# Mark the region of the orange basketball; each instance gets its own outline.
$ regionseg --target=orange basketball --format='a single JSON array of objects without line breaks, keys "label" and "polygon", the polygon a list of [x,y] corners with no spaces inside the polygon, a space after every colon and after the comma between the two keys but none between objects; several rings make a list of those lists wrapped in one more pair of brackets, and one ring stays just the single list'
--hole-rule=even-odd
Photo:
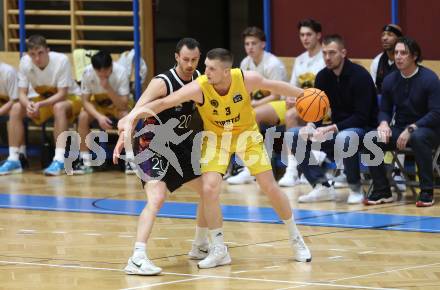
[{"label": "orange basketball", "polygon": [[296,100],[296,109],[298,114],[300,118],[307,122],[316,122],[322,120],[326,115],[330,107],[329,101],[327,96],[324,91],[314,88],[307,88]]}]

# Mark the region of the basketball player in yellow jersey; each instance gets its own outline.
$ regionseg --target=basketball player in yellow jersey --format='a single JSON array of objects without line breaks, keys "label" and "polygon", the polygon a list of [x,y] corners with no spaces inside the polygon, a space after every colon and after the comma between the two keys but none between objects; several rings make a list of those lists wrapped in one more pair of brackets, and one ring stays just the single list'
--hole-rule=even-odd
[{"label": "basketball player in yellow jersey", "polygon": [[[205,133],[216,136],[217,141],[215,147],[208,141],[203,144],[204,157],[201,161],[203,191],[202,196],[205,218],[209,228],[212,244],[208,256],[197,264],[199,268],[210,268],[231,263],[231,259],[224,243],[222,224],[222,215],[218,200],[222,181],[222,176],[225,172],[229,161],[230,154],[236,153],[245,157],[250,156],[249,160],[242,158],[245,164],[255,176],[260,188],[268,197],[275,211],[287,226],[294,253],[295,260],[303,262],[310,262],[312,257],[297,228],[288,199],[275,181],[262,139],[258,132],[258,127],[255,120],[255,114],[251,106],[249,92],[259,89],[265,89],[277,94],[296,97],[301,94],[303,90],[284,82],[265,79],[255,72],[250,71],[244,72],[238,69],[231,69],[233,61],[231,53],[227,49],[217,48],[207,53],[205,74],[174,93],[164,98],[156,100],[130,112],[127,116],[127,122],[124,129],[126,145],[130,146],[132,130],[138,119],[148,117],[151,111],[158,113],[166,109],[191,100],[195,101],[200,114],[203,120]],[[252,136],[251,141],[246,143],[250,139],[243,137],[247,134]]]}]

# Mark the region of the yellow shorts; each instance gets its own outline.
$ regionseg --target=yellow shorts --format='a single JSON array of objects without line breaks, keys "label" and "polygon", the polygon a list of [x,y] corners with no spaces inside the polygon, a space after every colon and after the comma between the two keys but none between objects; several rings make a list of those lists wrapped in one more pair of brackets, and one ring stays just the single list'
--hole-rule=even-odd
[{"label": "yellow shorts", "polygon": [[[71,95],[70,95],[65,99],[70,102],[72,106],[72,114],[69,118],[69,122],[72,123],[80,113],[82,106],[81,96]],[[37,118],[32,118],[32,120],[35,124],[40,125],[47,121],[49,119],[53,116],[53,106],[44,106],[39,109],[39,117]],[[39,97],[32,98],[32,101],[37,102],[47,99],[41,96],[37,96]]]},{"label": "yellow shorts", "polygon": [[280,100],[278,101],[274,101],[267,103],[272,106],[276,113],[278,117],[279,121],[279,125],[284,125],[285,123],[285,118],[287,110],[286,105],[286,101],[284,100]]},{"label": "yellow shorts", "polygon": [[[92,103],[98,112],[106,116],[111,117],[118,119],[122,118],[124,116],[121,116],[121,111],[116,108],[113,104],[107,105],[101,105],[92,99]],[[127,113],[134,107],[134,100],[131,98],[129,98]]]},{"label": "yellow shorts", "polygon": [[202,144],[201,167],[201,172],[217,172],[224,175],[228,167],[231,155],[235,153],[239,157],[254,176],[258,174],[272,169],[270,160],[264,145],[263,136],[258,131],[247,131],[237,136],[232,136],[230,133],[219,136],[211,132],[205,132],[205,137]]}]

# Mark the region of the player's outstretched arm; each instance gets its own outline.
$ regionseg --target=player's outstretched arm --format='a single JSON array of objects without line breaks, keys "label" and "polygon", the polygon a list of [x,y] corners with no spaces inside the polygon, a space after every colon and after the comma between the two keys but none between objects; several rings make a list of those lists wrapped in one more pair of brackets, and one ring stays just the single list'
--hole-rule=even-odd
[{"label": "player's outstretched arm", "polygon": [[[167,92],[166,84],[165,84],[164,80],[155,78],[151,80],[148,86],[139,99],[132,110],[137,110],[138,108],[143,106],[150,102],[151,102],[159,98],[166,96]],[[118,132],[121,133],[124,129],[126,125],[128,118],[128,114],[119,120],[118,125]]]},{"label": "player's outstretched arm", "polygon": [[257,89],[262,89],[270,91],[274,94],[278,94],[280,95],[297,97],[303,93],[303,89],[297,87],[290,84],[286,82],[266,79],[262,77],[259,73],[251,71],[244,71],[244,76],[245,86],[249,92],[253,91]]},{"label": "player's outstretched arm", "polygon": [[163,98],[161,98],[149,103],[134,109],[126,116],[126,123],[125,127],[126,135],[130,136],[138,120],[152,116],[161,112],[169,108],[171,108],[188,101],[194,101],[200,104],[203,100],[203,95],[201,89],[199,85],[196,81],[194,81],[182,87],[182,88],[177,91]]},{"label": "player's outstretched arm", "polygon": [[202,93],[200,87],[196,81],[194,81],[182,87],[182,88],[177,91],[163,98],[161,98],[149,103],[134,109],[129,113],[131,121],[136,121],[140,119],[149,117],[155,114],[157,114],[165,110],[176,106],[182,103],[193,100],[193,101],[201,103],[202,99]]}]

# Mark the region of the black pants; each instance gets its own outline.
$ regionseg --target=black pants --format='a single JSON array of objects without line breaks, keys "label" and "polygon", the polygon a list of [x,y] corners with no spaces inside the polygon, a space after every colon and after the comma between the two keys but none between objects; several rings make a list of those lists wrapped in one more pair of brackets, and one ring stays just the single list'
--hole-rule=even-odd
[{"label": "black pants", "polygon": [[[418,172],[420,183],[420,187],[422,191],[433,192],[433,169],[432,165],[433,159],[432,151],[438,147],[440,143],[440,136],[433,130],[429,128],[418,128],[412,133],[408,142],[407,146],[412,148],[414,153],[416,163],[418,167]],[[377,166],[369,166],[369,170],[373,180],[373,192],[382,193],[386,193],[390,192],[390,187],[383,162]],[[390,140],[387,144],[375,141],[373,142],[384,151],[395,150],[397,141],[400,135],[404,130],[404,128],[391,127],[392,133]]]}]

